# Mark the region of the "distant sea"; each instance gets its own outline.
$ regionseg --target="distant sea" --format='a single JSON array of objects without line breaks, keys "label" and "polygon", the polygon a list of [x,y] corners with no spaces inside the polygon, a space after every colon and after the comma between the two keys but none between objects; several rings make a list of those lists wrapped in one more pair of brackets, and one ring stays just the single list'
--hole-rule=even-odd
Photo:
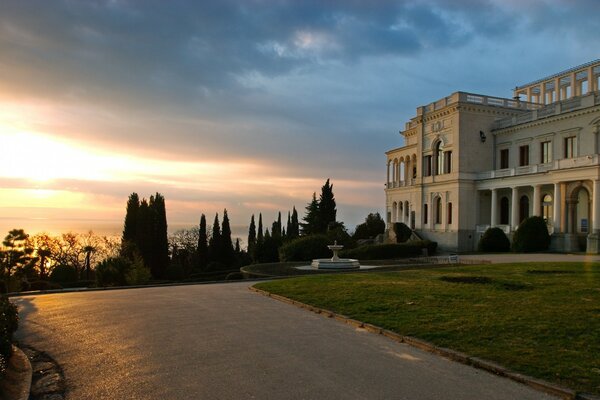
[{"label": "distant sea", "polygon": [[[105,220],[82,220],[78,219],[68,220],[34,219],[0,218],[0,240],[4,238],[11,229],[24,229],[27,234],[34,234],[44,232],[53,235],[69,232],[80,233],[85,233],[92,230],[96,235],[121,237],[123,226],[123,221]],[[243,248],[244,247],[248,232],[248,226],[240,225],[232,225],[232,238],[235,243],[235,238],[239,238]],[[170,235],[179,230],[193,227],[193,225],[182,223],[172,223],[167,226]]]}]

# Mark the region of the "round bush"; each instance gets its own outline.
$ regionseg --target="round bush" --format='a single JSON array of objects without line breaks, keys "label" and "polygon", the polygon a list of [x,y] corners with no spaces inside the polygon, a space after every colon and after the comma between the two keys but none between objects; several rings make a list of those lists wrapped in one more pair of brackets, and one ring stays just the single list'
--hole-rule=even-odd
[{"label": "round bush", "polygon": [[550,244],[550,236],[545,222],[543,218],[538,216],[534,216],[526,219],[520,224],[513,236],[512,247],[513,251],[518,252],[530,252],[543,251],[547,250]]},{"label": "round bush", "polygon": [[394,223],[393,226],[393,230],[396,236],[396,242],[399,243],[403,243],[407,241],[410,237],[412,235],[412,231],[406,224],[402,223]]},{"label": "round bush", "polygon": [[318,258],[323,258],[332,257],[332,252],[326,246],[332,244],[326,235],[308,235],[310,236],[301,237],[285,244],[279,248],[279,257],[282,262],[287,261],[307,261]]},{"label": "round bush", "polygon": [[510,249],[510,242],[508,238],[505,234],[502,229],[495,227],[487,229],[480,239],[478,245],[478,250],[482,252],[508,252]]}]

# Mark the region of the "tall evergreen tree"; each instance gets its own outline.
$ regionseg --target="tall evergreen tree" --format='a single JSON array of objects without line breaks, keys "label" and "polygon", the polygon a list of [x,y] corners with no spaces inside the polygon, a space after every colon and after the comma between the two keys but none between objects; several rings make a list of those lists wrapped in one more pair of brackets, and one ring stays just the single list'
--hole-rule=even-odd
[{"label": "tall evergreen tree", "polygon": [[235,261],[233,244],[232,242],[230,224],[226,208],[224,211],[223,218],[221,233],[221,242],[220,261],[228,267],[232,266],[234,261]]},{"label": "tall evergreen tree", "polygon": [[155,278],[163,278],[166,276],[166,272],[169,262],[169,251],[165,199],[158,191],[155,195],[150,197],[149,206],[150,207],[154,225],[152,229],[152,257],[149,261],[150,267],[152,274]]},{"label": "tall evergreen tree", "polygon": [[[141,200],[136,219],[136,236],[134,242],[135,248],[139,253],[146,267],[151,268],[151,264],[150,260],[153,256],[153,251],[152,251],[154,235],[153,233],[155,225],[155,218],[153,210],[149,206],[148,202],[145,198]],[[155,271],[151,271],[154,277]]]},{"label": "tall evergreen tree", "polygon": [[253,251],[256,244],[256,229],[254,215],[253,216],[252,214],[249,228],[248,239],[248,243],[247,248],[248,254],[252,254]]},{"label": "tall evergreen tree", "polygon": [[212,234],[209,240],[209,247],[208,251],[209,257],[209,263],[214,262],[219,262],[219,258],[221,247],[221,230],[218,215],[217,213],[214,220],[212,230]]},{"label": "tall evergreen tree", "polygon": [[234,251],[236,254],[240,254],[241,253],[240,240],[239,238],[236,238],[235,247],[234,246]]},{"label": "tall evergreen tree", "polygon": [[127,256],[131,256],[133,251],[132,246],[135,242],[136,238],[137,221],[140,205],[139,197],[137,193],[133,192],[129,197],[127,202],[122,239],[122,255]]},{"label": "tall evergreen tree", "polygon": [[281,225],[281,212],[279,212],[277,220],[273,222],[271,232],[272,237],[276,238],[280,238],[282,233],[281,230],[282,226]]},{"label": "tall evergreen tree", "polygon": [[326,182],[322,187],[319,201],[318,214],[319,214],[318,221],[318,231],[322,233],[326,232],[330,224],[336,222],[336,204],[333,192],[333,186],[328,178]]},{"label": "tall evergreen tree", "polygon": [[319,219],[319,204],[316,198],[316,193],[313,193],[312,201],[306,206],[306,213],[303,219],[304,223],[302,223],[302,231],[303,235],[309,235],[319,233],[319,226],[320,228]]},{"label": "tall evergreen tree", "polygon": [[261,243],[263,240],[263,230],[262,217],[262,213],[260,213],[259,216],[258,228],[257,239],[257,243]]},{"label": "tall evergreen tree", "polygon": [[201,215],[199,230],[197,249],[198,260],[198,264],[197,266],[200,271],[205,271],[208,264],[208,241],[207,232],[206,219],[204,214]]},{"label": "tall evergreen tree", "polygon": [[299,237],[299,225],[298,214],[296,209],[294,205],[292,213],[290,227],[288,230],[287,234],[289,239],[293,239]]},{"label": "tall evergreen tree", "polygon": [[286,231],[288,236],[289,236],[291,229],[291,215],[289,211],[288,211],[286,227]]}]

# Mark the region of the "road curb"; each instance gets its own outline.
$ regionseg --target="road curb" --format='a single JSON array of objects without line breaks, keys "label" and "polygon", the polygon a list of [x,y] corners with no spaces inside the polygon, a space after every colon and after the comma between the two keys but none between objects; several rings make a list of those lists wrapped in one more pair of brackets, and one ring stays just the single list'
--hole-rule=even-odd
[{"label": "road curb", "polygon": [[0,381],[0,388],[1,398],[7,400],[26,400],[29,398],[32,379],[32,366],[27,356],[17,347],[13,345],[12,348],[12,353],[5,376]]},{"label": "road curb", "polygon": [[583,393],[578,393],[575,391],[549,382],[514,372],[500,365],[490,361],[475,357],[450,349],[437,346],[424,340],[408,336],[404,336],[389,330],[371,324],[356,320],[334,312],[313,306],[256,288],[253,286],[249,286],[250,290],[262,295],[311,311],[317,314],[321,314],[372,333],[385,336],[394,341],[407,344],[420,349],[443,357],[453,361],[472,366],[479,369],[498,375],[526,385],[538,391],[553,395],[566,400],[600,400],[600,396]]}]

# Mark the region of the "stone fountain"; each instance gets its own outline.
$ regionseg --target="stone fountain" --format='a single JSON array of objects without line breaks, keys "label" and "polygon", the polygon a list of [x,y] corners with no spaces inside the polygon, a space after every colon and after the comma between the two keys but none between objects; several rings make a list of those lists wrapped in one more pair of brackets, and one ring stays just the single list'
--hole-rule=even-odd
[{"label": "stone fountain", "polygon": [[354,259],[349,259],[339,258],[338,253],[345,246],[341,245],[338,245],[336,240],[333,245],[326,246],[333,252],[333,257],[330,259],[314,259],[311,264],[312,268],[319,269],[339,270],[356,269],[360,269],[360,264],[358,260]]}]

